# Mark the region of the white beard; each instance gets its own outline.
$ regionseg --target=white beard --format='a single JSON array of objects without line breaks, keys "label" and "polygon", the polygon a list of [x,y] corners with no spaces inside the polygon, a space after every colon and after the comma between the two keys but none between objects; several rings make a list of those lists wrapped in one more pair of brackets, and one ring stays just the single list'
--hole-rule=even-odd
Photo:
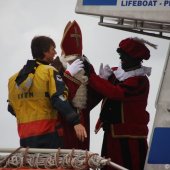
[{"label": "white beard", "polygon": [[[74,98],[73,97],[72,103],[74,107],[80,109],[78,110],[82,110],[82,109],[86,108],[87,100],[87,88],[88,78],[89,77],[85,76],[85,70],[83,69],[77,73],[77,74],[73,76],[82,83],[79,88],[78,88]],[[61,55],[60,60],[65,68],[67,68],[67,62],[75,59],[76,58],[78,57],[76,56],[67,56],[66,59],[63,55],[62,57]]]},{"label": "white beard", "polygon": [[62,63],[64,68],[67,68],[67,64],[68,62],[76,59],[80,57],[73,55],[72,55],[65,57],[63,54],[60,58],[61,63]]},{"label": "white beard", "polygon": [[74,76],[77,79],[82,83],[78,89],[75,95],[75,96],[72,101],[73,106],[81,110],[82,109],[86,108],[87,100],[87,88],[88,78],[89,77],[85,76],[85,71],[84,69],[82,70]]}]

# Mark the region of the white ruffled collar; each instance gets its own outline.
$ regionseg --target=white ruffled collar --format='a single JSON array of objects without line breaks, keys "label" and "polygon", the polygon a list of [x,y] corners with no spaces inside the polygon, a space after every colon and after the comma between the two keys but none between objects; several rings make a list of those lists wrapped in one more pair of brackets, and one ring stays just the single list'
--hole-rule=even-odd
[{"label": "white ruffled collar", "polygon": [[118,67],[118,69],[114,71],[113,71],[116,77],[119,81],[123,81],[131,77],[140,76],[146,76],[144,75],[150,76],[151,72],[151,69],[153,68],[149,67],[141,66],[141,68],[134,70],[126,72],[120,67]]}]

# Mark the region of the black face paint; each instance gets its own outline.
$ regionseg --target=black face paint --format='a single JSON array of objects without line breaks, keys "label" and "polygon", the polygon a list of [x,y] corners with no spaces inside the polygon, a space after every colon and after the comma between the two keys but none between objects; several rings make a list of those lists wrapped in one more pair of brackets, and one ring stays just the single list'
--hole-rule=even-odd
[{"label": "black face paint", "polygon": [[140,68],[141,66],[141,60],[136,59],[128,55],[123,51],[121,50],[123,49],[118,48],[117,51],[119,53],[121,62],[121,66],[124,71],[128,71],[136,69],[136,68]]}]

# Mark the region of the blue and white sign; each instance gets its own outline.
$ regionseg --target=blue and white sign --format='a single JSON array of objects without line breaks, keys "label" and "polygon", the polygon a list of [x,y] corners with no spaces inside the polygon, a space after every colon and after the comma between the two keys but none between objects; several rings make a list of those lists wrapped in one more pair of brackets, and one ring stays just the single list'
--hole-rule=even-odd
[{"label": "blue and white sign", "polygon": [[158,6],[162,7],[166,7],[164,6],[168,7],[169,6],[170,8],[170,0],[160,0],[162,1],[158,0],[121,0],[121,4],[120,4],[123,8],[123,6],[126,7],[160,7]]},{"label": "blue and white sign", "polygon": [[144,20],[156,22],[166,22],[166,23],[170,22],[170,0],[77,0],[76,10],[76,13],[104,16],[116,17],[134,19],[140,20]]},{"label": "blue and white sign", "polygon": [[170,7],[170,0],[118,0],[120,1],[114,0],[83,0],[83,5],[90,5],[103,6],[101,5],[106,6],[110,6],[127,7]]}]

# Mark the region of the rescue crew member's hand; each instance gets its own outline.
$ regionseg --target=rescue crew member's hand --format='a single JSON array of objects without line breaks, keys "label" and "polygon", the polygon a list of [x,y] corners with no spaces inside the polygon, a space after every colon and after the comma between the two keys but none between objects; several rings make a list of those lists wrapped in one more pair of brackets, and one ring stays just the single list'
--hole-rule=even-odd
[{"label": "rescue crew member's hand", "polygon": [[84,68],[83,61],[79,59],[76,59],[74,62],[67,66],[66,72],[68,72],[72,75],[70,76],[73,76],[79,72],[81,69],[82,71],[83,66]]},{"label": "rescue crew member's hand", "polygon": [[87,133],[85,128],[82,124],[78,124],[74,126],[74,129],[76,133],[78,139],[83,142],[85,139],[86,137],[87,139]]}]

